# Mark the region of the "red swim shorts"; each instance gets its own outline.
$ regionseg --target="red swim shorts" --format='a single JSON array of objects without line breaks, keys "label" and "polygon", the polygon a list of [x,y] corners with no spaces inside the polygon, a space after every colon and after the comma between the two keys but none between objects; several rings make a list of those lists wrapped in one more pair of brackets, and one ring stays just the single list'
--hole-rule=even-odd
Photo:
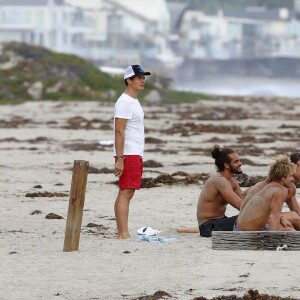
[{"label": "red swim shorts", "polygon": [[123,172],[120,178],[119,179],[119,187],[121,190],[126,189],[135,189],[139,190],[141,186],[142,173],[143,169],[143,161],[141,156],[137,155],[124,155],[124,167]]}]

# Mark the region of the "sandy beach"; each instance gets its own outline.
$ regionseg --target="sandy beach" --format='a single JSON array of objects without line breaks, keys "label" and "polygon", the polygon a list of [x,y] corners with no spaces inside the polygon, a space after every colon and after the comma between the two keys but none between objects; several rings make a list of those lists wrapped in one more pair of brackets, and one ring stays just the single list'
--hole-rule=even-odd
[{"label": "sandy beach", "polygon": [[[252,178],[266,176],[272,157],[279,154],[289,154],[296,149],[300,149],[300,99],[257,98],[253,99],[242,97],[238,99],[227,98],[217,101],[202,101],[196,104],[164,105],[144,105],[145,117],[146,141],[144,160],[149,166],[144,168],[144,186],[150,186],[151,178],[161,178],[150,187],[137,191],[130,207],[129,225],[132,240],[117,241],[113,206],[118,191],[112,171],[113,165],[112,148],[110,143],[113,139],[113,105],[94,102],[29,102],[18,105],[1,105],[0,130],[0,180],[1,184],[0,229],[0,300],[25,299],[66,299],[70,300],[107,299],[145,299],[159,290],[169,294],[160,299],[194,299],[201,296],[209,299],[223,295],[243,296],[249,289],[257,290],[262,293],[295,299],[300,299],[299,251],[228,251],[212,250],[210,238],[202,238],[197,234],[178,234],[176,228],[184,226],[196,226],[196,206],[201,187],[206,177],[215,172],[214,162],[210,155],[210,150],[215,143],[234,148],[243,160],[242,171]],[[90,163],[79,250],[72,252],[63,252],[63,248],[73,164],[74,160],[86,160]],[[148,226],[161,231],[160,236],[177,240],[158,243],[137,240],[137,228]],[[49,213],[57,214],[62,219],[47,219]],[[228,216],[238,214],[233,208],[228,208]],[[297,199],[300,200],[300,190],[297,188]]]}]

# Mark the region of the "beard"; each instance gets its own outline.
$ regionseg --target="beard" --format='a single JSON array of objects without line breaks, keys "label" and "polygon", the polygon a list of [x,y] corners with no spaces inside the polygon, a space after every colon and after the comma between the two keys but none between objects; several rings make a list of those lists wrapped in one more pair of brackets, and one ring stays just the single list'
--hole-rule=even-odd
[{"label": "beard", "polygon": [[239,168],[233,168],[230,164],[230,171],[234,174],[242,174],[242,170]]}]

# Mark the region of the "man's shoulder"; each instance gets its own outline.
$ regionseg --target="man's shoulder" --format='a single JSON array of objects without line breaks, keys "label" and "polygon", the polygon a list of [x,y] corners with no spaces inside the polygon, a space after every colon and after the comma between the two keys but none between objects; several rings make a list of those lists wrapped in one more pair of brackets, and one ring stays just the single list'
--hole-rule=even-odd
[{"label": "man's shoulder", "polygon": [[272,182],[268,184],[262,189],[262,193],[263,192],[269,193],[270,190],[272,195],[273,193],[274,197],[275,195],[281,198],[286,199],[288,194],[288,188],[287,188],[283,185],[275,185],[277,186],[272,185]]},{"label": "man's shoulder", "polygon": [[124,101],[130,101],[130,98],[127,94],[123,93],[119,96],[119,97],[116,102],[116,104],[121,102]]},{"label": "man's shoulder", "polygon": [[132,99],[127,95],[124,92],[118,99],[115,104],[115,109],[120,110],[118,109],[123,109],[132,107],[132,103],[133,103]]},{"label": "man's shoulder", "polygon": [[217,173],[213,175],[209,178],[209,183],[213,185],[218,189],[223,188],[231,184],[231,179],[235,180],[232,178],[229,180],[225,177],[218,173]]},{"label": "man's shoulder", "polygon": [[207,180],[208,183],[213,182],[219,179],[221,176],[219,173],[214,173],[216,174],[213,174],[210,176],[209,177]]},{"label": "man's shoulder", "polygon": [[268,186],[269,183],[265,180],[258,182],[254,185],[250,187],[250,190],[255,190],[257,192],[261,190],[265,187]]},{"label": "man's shoulder", "polygon": [[124,105],[132,107],[135,107],[136,105],[140,106],[139,100],[134,98],[133,98],[125,93],[123,93],[118,99],[115,104],[115,107]]}]

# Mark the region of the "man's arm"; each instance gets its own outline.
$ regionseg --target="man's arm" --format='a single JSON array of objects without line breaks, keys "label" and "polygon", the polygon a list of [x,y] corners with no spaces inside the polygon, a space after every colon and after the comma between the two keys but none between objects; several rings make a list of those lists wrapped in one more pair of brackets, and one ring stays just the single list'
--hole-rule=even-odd
[{"label": "man's arm", "polygon": [[242,202],[242,200],[240,197],[233,189],[230,182],[225,178],[223,177],[218,177],[216,180],[216,188],[225,202],[226,202],[234,207],[239,210]]},{"label": "man's arm", "polygon": [[278,189],[274,194],[272,197],[270,204],[271,213],[270,214],[269,221],[270,229],[273,230],[279,230],[280,228],[280,220],[283,202],[282,198],[283,199],[286,199],[287,195],[287,189]]},{"label": "man's arm", "polygon": [[[116,156],[118,157],[122,157],[124,154],[125,131],[125,130],[127,122],[127,119],[115,118],[115,142]],[[117,176],[121,176],[124,167],[122,158],[121,160],[117,159],[116,163],[115,164],[115,172],[117,172]]]},{"label": "man's arm", "polygon": [[290,210],[296,212],[300,217],[300,207],[297,201],[296,196],[296,188],[294,184],[291,188],[290,190],[289,188],[288,195],[286,201],[287,204]]},{"label": "man's arm", "polygon": [[244,199],[246,193],[244,194],[243,190],[242,190],[237,181],[233,178],[232,177],[233,183],[233,191],[242,199]]}]

